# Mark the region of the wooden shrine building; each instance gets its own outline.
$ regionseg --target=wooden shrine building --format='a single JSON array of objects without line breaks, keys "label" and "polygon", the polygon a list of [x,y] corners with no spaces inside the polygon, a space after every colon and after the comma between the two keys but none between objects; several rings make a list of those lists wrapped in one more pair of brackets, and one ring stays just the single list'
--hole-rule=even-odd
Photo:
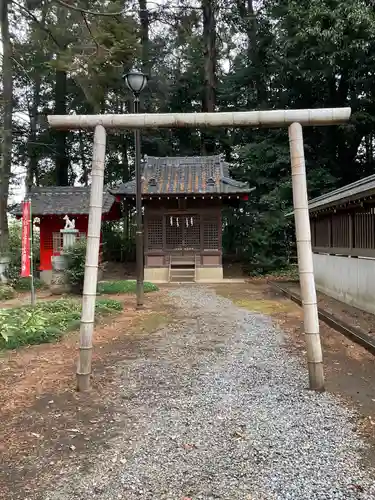
[{"label": "wooden shrine building", "polygon": [[[66,215],[75,220],[75,228],[79,231],[78,237],[87,237],[89,207],[90,187],[78,187],[68,186],[66,187],[32,187],[29,193],[32,204],[32,216],[39,219],[40,237],[40,278],[45,282],[49,284],[52,276],[52,257],[60,254],[62,247],[62,235],[59,231],[64,228],[65,221],[62,219]],[[115,197],[105,190],[103,196],[103,209],[102,220],[118,220],[121,216],[120,204],[116,201]],[[22,214],[22,205],[17,205],[11,212],[19,219]]]},{"label": "wooden shrine building", "polygon": [[[222,230],[221,212],[223,205],[242,199],[248,200],[248,193],[252,191],[246,183],[237,181],[230,177],[228,164],[224,162],[220,155],[201,157],[144,157],[142,173],[142,201],[144,209],[144,266],[144,279],[153,282],[186,281],[209,282],[219,281],[223,279],[221,234]],[[119,186],[113,193],[117,199],[121,198],[131,204],[135,204],[135,179]]]}]

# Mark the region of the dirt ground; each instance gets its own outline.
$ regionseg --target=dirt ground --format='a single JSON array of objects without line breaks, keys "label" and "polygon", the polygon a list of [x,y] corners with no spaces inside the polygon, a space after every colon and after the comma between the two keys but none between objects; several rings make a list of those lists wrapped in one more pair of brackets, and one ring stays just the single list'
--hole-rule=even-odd
[{"label": "dirt ground", "polygon": [[[118,415],[113,403],[117,396],[118,379],[116,369],[121,360],[133,358],[147,352],[153,332],[162,326],[180,320],[176,312],[170,305],[167,296],[168,286],[159,292],[147,295],[145,311],[135,311],[135,300],[128,296],[119,298],[124,302],[124,309],[119,315],[96,328],[93,367],[92,390],[86,394],[77,393],[75,389],[75,368],[78,333],[68,334],[60,343],[31,347],[0,354],[0,413],[2,430],[0,440],[0,499],[23,500],[38,498],[37,492],[42,490],[47,471],[49,479],[63,474],[68,464],[73,464],[81,471],[87,466],[85,461],[94,450],[105,447],[107,438],[116,435]],[[321,323],[327,390],[339,396],[358,411],[358,427],[375,446],[375,374],[373,368],[374,358],[366,351],[330,328]],[[236,304],[249,310],[272,316],[275,322],[289,335],[288,348],[304,362],[305,346],[303,335],[303,315],[300,307],[276,293],[263,281],[258,280],[250,283],[217,285],[212,286],[218,294],[228,297]],[[366,458],[367,465],[375,466],[375,452],[371,451]]]},{"label": "dirt ground", "polygon": [[[15,295],[15,297],[9,300],[4,301],[0,301],[0,309],[10,308],[24,306],[29,306],[31,303],[31,298],[30,293],[26,292],[20,292]],[[61,298],[51,294],[50,290],[37,290],[37,301],[55,300]]]},{"label": "dirt ground", "polygon": [[75,370],[78,342],[78,332],[67,334],[61,342],[25,348],[0,353],[0,410],[1,426],[0,449],[0,499],[14,500],[19,499],[25,500],[42,483],[43,473],[48,470],[48,476],[58,476],[66,462],[80,461],[88,450],[104,444],[108,436],[116,432],[116,416],[111,409],[111,400],[116,394],[116,365],[119,360],[139,354],[140,344],[154,331],[173,320],[173,310],[165,301],[165,291],[146,295],[147,304],[143,311],[135,311],[135,298],[127,296],[113,297],[123,301],[124,309],[119,315],[100,324],[95,331],[95,348],[93,358],[92,390],[88,394],[77,393],[75,389]]},{"label": "dirt ground", "polygon": [[[362,311],[355,307],[350,306],[330,297],[327,296],[317,291],[318,306],[334,316],[338,317],[351,326],[353,326],[362,330],[369,335],[375,337],[375,315]],[[300,286],[296,283],[285,283],[289,290],[300,295]]]}]

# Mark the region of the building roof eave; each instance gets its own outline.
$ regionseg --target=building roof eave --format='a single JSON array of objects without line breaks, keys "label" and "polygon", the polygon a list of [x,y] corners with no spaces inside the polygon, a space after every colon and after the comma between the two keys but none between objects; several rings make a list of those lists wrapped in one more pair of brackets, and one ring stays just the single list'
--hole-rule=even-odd
[{"label": "building roof eave", "polygon": [[[63,216],[65,214],[78,216],[81,215],[88,215],[89,211],[90,187],[77,187],[73,186],[61,187],[52,186],[44,188],[32,188],[29,194],[32,204],[32,215],[38,217],[49,215]],[[103,205],[102,214],[108,214],[111,210],[113,205],[116,201],[115,197],[106,188],[103,194]],[[9,210],[10,215],[18,216],[22,216],[22,204],[17,204]]]},{"label": "building roof eave", "polygon": [[309,201],[308,205],[310,212],[314,212],[320,210],[328,208],[333,208],[337,205],[357,201],[370,196],[375,195],[375,175],[371,175],[360,180],[337,189],[324,194]]},{"label": "building roof eave", "polygon": [[[242,196],[247,195],[254,191],[256,187],[241,190],[240,189],[236,189],[232,191],[211,191],[189,192],[142,192],[142,197],[145,198],[178,198],[183,197],[187,198],[206,197],[213,197],[217,198],[221,197]],[[134,198],[137,194],[133,191],[134,192],[119,193],[114,191],[114,196],[122,198]]]}]

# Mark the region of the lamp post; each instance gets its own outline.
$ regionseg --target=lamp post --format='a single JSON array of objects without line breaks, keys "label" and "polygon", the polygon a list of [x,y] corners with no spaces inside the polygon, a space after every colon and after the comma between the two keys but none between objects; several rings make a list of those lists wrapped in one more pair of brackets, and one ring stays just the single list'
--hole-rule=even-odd
[{"label": "lamp post", "polygon": [[[143,305],[144,285],[143,281],[144,273],[143,238],[142,203],[142,191],[141,168],[141,153],[140,130],[136,128],[134,133],[135,145],[135,166],[136,188],[136,282],[136,293],[137,309],[141,309]],[[140,72],[131,72],[124,75],[125,82],[127,86],[133,94],[133,110],[134,114],[139,113],[140,102],[139,98],[140,94],[147,84],[148,77],[144,74]]]}]

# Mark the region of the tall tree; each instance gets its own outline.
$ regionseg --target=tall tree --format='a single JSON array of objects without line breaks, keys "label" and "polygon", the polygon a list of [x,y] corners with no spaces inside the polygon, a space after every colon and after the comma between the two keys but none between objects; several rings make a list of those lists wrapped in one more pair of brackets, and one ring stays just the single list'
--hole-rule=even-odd
[{"label": "tall tree", "polygon": [[[375,93],[373,83],[375,68],[371,55],[375,49],[375,10],[369,0],[320,0],[202,0],[198,3],[182,0],[157,5],[147,0],[112,0],[104,3],[97,0],[45,2],[30,0],[25,4],[16,0],[9,12],[13,51],[13,104],[14,108],[13,153],[14,163],[28,169],[31,179],[43,185],[56,183],[57,173],[59,184],[76,181],[88,184],[90,180],[91,135],[87,133],[71,133],[55,136],[40,117],[51,112],[84,114],[93,112],[122,113],[129,111],[129,94],[122,79],[122,74],[136,65],[152,77],[142,96],[142,106],[151,112],[185,112],[301,108],[351,105],[353,118],[349,124],[339,127],[306,129],[305,135],[308,188],[313,196],[374,172]],[[232,166],[233,174],[257,187],[250,202],[231,212],[225,242],[228,247],[244,249],[243,258],[253,266],[258,262],[265,268],[280,260],[285,253],[285,235],[289,235],[289,221],[283,215],[291,205],[290,171],[285,131],[253,130],[229,130],[159,129],[142,134],[142,153],[157,156],[223,153]],[[125,132],[109,134],[105,180],[110,185],[133,175],[134,155],[132,133]],[[17,41],[16,24],[26,27]],[[18,118],[26,112],[31,118],[22,124]],[[1,181],[4,186],[9,176],[1,174]]]},{"label": "tall tree", "polygon": [[[202,102],[202,112],[214,112],[216,107],[216,100],[217,78],[216,72],[217,68],[217,55],[216,32],[216,0],[202,0],[201,7],[202,11],[203,31],[203,35],[202,39],[204,56],[203,63],[204,66],[203,71],[204,78]],[[215,150],[215,134],[202,131],[202,154],[212,154]]]},{"label": "tall tree", "polygon": [[2,138],[0,168],[0,256],[6,254],[8,250],[8,241],[9,237],[8,230],[7,209],[8,199],[9,183],[11,170],[12,150],[12,127],[13,97],[12,46],[9,25],[9,12],[10,0],[0,0],[0,14],[1,38],[3,50],[2,67],[2,76],[3,98],[2,108],[3,120]]},{"label": "tall tree", "polygon": [[[247,65],[247,70],[245,74],[245,81],[248,85],[249,91],[247,92],[248,100],[248,105],[265,109],[267,98],[267,89],[265,75],[265,61],[261,59],[261,54],[262,34],[259,28],[259,12],[257,13],[254,8],[254,0],[236,0],[236,6],[234,19],[237,26],[239,25],[241,30],[246,36],[246,54],[245,61]],[[251,101],[251,91],[255,92],[255,103]]]},{"label": "tall tree", "polygon": [[[56,184],[59,186],[67,186],[69,183],[69,158],[67,152],[67,132],[63,130],[55,131],[55,138],[56,158],[55,162],[56,174]],[[67,72],[63,70],[57,69],[55,75],[55,114],[61,115],[65,115],[67,110],[66,106],[67,96]]]}]

